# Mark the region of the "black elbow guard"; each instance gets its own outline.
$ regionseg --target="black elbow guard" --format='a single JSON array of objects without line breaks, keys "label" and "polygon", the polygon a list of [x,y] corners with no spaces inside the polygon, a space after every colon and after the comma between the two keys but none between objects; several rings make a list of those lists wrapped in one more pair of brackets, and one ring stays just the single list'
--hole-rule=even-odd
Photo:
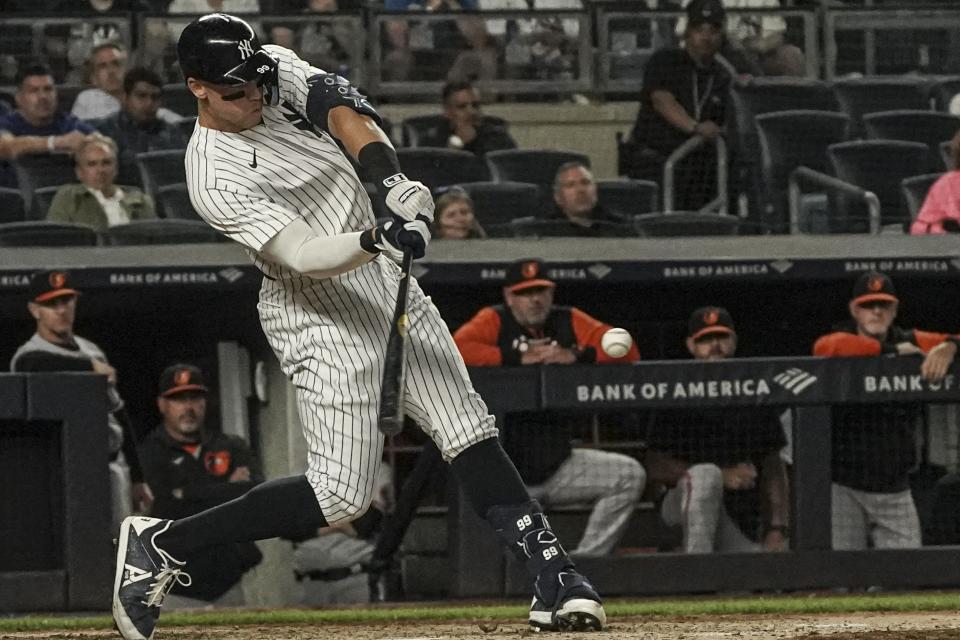
[{"label": "black elbow guard", "polygon": [[382,119],[364,95],[362,94],[344,78],[332,73],[322,73],[310,77],[306,80],[309,87],[306,109],[308,118],[313,125],[329,133],[328,116],[331,109],[338,106],[346,106],[360,114],[369,116],[376,122],[378,126],[382,126]]}]

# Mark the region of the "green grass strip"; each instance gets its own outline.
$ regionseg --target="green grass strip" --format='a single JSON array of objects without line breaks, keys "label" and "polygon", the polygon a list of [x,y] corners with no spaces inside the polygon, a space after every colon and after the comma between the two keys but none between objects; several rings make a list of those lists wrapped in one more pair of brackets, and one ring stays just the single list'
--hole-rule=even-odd
[{"label": "green grass strip", "polygon": [[[654,616],[679,617],[693,616],[878,612],[943,611],[960,609],[960,593],[923,592],[921,593],[857,595],[748,596],[729,598],[648,599],[640,600],[614,599],[604,604],[610,618]],[[523,622],[526,618],[526,606],[482,605],[440,605],[425,602],[422,606],[360,607],[337,609],[224,610],[190,613],[180,612],[163,615],[161,624],[165,627],[206,625],[286,625],[336,623],[366,623],[412,621],[436,622],[501,620]],[[110,629],[113,621],[109,616],[29,615],[21,617],[0,618],[0,632],[89,629]]]}]

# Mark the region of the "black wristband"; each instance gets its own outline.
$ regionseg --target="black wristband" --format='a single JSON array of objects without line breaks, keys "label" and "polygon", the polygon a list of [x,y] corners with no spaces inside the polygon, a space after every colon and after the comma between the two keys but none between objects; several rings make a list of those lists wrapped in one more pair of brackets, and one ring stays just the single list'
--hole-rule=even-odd
[{"label": "black wristband", "polygon": [[376,245],[379,241],[381,232],[379,225],[378,227],[373,227],[362,232],[359,241],[361,249],[368,253],[374,254],[378,254],[381,252]]},{"label": "black wristband", "polygon": [[378,192],[385,186],[384,182],[396,174],[400,174],[401,170],[396,152],[390,145],[379,141],[367,143],[359,152],[357,158],[361,166],[368,172],[369,176],[375,184]]}]

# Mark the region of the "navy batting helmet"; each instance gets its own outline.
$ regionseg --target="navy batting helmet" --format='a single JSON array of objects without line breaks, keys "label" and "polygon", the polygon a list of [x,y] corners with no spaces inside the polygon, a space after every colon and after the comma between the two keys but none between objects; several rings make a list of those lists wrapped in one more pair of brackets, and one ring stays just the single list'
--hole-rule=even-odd
[{"label": "navy batting helmet", "polygon": [[221,85],[238,86],[270,75],[276,70],[277,61],[264,50],[257,35],[249,24],[240,18],[220,13],[215,13],[200,17],[189,24],[183,31],[178,41],[177,50],[180,67],[185,80],[191,78]]}]

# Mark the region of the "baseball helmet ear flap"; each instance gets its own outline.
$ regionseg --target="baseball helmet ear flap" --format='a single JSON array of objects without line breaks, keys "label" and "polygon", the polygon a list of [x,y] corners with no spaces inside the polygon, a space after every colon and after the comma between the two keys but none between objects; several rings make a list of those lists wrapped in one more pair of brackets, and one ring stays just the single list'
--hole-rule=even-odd
[{"label": "baseball helmet ear flap", "polygon": [[204,15],[190,23],[182,32],[177,45],[178,59],[185,80],[192,78],[218,85],[237,86],[276,74],[277,61],[264,50],[258,37],[252,27],[242,19],[222,13]]}]

